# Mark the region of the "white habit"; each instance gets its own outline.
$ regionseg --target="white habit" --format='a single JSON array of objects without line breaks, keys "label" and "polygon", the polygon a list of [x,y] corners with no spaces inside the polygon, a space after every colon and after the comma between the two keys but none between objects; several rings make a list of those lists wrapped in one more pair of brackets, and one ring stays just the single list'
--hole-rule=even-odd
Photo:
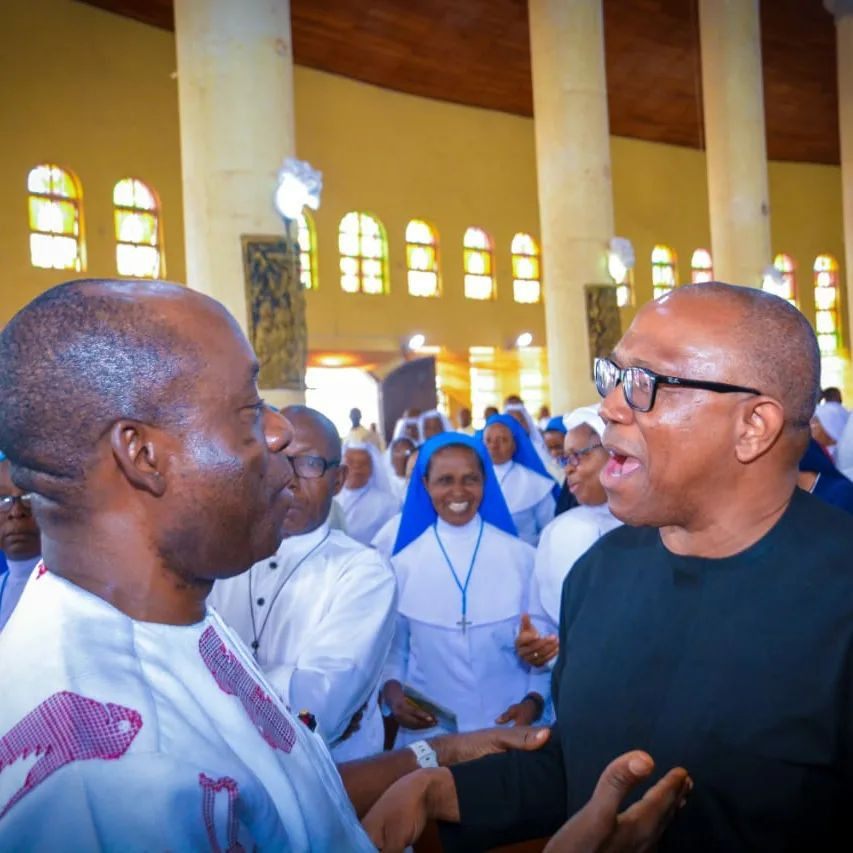
[{"label": "white habit", "polygon": [[494,471],[518,532],[519,537],[535,547],[538,543],[541,532],[554,518],[556,503],[553,493],[555,481],[513,461],[494,466]]},{"label": "white habit", "polygon": [[[338,763],[379,753],[383,749],[384,731],[378,704],[379,681],[394,631],[396,584],[392,570],[382,555],[324,524],[307,534],[284,539],[274,557],[254,565],[249,572],[215,584],[209,601],[249,648],[257,637],[257,661],[282,701],[297,713],[307,710],[317,718],[318,728]],[[367,704],[358,730],[345,740],[340,740],[355,713]]]},{"label": "white habit", "polygon": [[[456,714],[460,732],[493,726],[495,718],[531,691],[539,692],[547,702],[550,695],[548,670],[532,671],[516,654],[514,644],[522,612],[528,612],[528,598],[534,558],[532,547],[486,522],[468,587],[466,619],[472,624],[463,631],[459,624],[462,617],[462,597],[436,539],[437,532],[462,584],[466,578],[481,527],[479,515],[462,527],[449,525],[440,519],[391,559],[398,581],[398,615],[394,638],[382,682],[393,679],[413,688]],[[395,745],[399,746],[446,731],[438,726],[423,731],[400,729]]]},{"label": "white habit", "polygon": [[563,583],[575,562],[603,535],[623,523],[610,513],[609,506],[605,503],[597,506],[581,505],[573,508],[556,517],[542,532],[535,559],[535,584],[541,606],[549,620],[549,632],[557,633],[559,622]]},{"label": "white habit", "polygon": [[374,548],[386,559],[390,560],[397,537],[403,513],[399,512],[386,522],[374,537],[370,544]]},{"label": "white habit", "polygon": [[367,546],[379,530],[400,508],[399,501],[390,492],[379,489],[371,482],[359,489],[344,488],[334,499],[344,512],[348,535],[359,542]]},{"label": "white habit", "polygon": [[201,622],[186,627],[134,621],[101,599],[57,576],[37,570],[29,581],[14,616],[0,638],[0,837],[3,849],[82,851],[183,851],[252,849],[297,851],[374,850],[360,826],[324,742],[285,709],[243,645],[211,609]]},{"label": "white habit", "polygon": [[7,557],[8,571],[0,575],[0,630],[1,632],[8,621],[18,602],[29,577],[35,567],[39,563],[41,558],[37,556],[26,560],[13,560]]}]

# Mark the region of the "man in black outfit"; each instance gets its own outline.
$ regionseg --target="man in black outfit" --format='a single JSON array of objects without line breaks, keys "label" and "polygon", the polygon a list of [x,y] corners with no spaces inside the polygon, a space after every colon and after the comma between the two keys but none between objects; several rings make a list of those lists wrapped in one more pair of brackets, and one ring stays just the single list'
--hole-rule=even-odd
[{"label": "man in black outfit", "polygon": [[814,333],[803,316],[785,301],[758,290],[711,283],[681,288],[643,308],[612,355],[596,364],[596,383],[604,399],[600,413],[607,422],[604,444],[612,456],[601,476],[612,512],[629,525],[607,534],[574,565],[563,588],[559,657],[552,682],[558,718],[550,742],[540,752],[494,756],[434,773],[434,780],[412,808],[454,823],[443,825],[445,849],[473,850],[551,833],[589,797],[602,764],[629,748],[645,749],[664,768],[679,764],[689,769],[696,787],[659,842],[663,851],[785,851],[851,849],[847,815],[853,796],[853,534],[846,514],[797,488],[797,464],[804,451],[819,390],[819,353]]}]

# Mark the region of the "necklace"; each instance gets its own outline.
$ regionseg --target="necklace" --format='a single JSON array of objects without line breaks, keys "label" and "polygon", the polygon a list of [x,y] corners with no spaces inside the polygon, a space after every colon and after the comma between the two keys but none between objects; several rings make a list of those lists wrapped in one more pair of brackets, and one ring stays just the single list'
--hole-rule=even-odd
[{"label": "necklace", "polygon": [[433,529],[437,542],[455,582],[462,595],[461,618],[457,623],[461,628],[464,635],[469,625],[474,624],[467,620],[467,592],[472,573],[481,542],[484,528],[484,522],[481,517],[478,536],[476,544],[465,580],[464,585],[460,580],[441,540],[437,528],[437,522],[433,525]]},{"label": "necklace", "polygon": [[270,602],[268,610],[259,630],[257,630],[253,606],[254,602],[252,590],[252,574],[250,569],[248,586],[249,594],[249,607],[252,627],[253,639],[251,646],[255,659],[257,656],[261,637],[266,627],[276,601],[288,581],[305,561],[315,553],[325,542],[329,537],[331,531],[327,531],[325,536],[306,554],[302,557],[280,583]]}]

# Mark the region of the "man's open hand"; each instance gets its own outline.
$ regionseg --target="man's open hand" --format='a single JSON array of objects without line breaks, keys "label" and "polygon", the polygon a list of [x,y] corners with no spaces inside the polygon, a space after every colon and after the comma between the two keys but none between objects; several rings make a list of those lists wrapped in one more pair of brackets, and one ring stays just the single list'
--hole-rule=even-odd
[{"label": "man's open hand", "polygon": [[444,735],[431,738],[429,742],[436,751],[440,765],[447,766],[473,760],[486,755],[515,749],[528,750],[538,749],[544,745],[550,736],[550,729],[545,727],[516,726],[512,728],[500,728],[486,729],[462,734]]},{"label": "man's open hand", "polygon": [[634,751],[618,757],[604,770],[589,802],[566,823],[551,840],[544,853],[642,853],[653,849],[677,810],[692,789],[692,782],[684,768],[672,769],[637,802],[620,814],[621,803],[631,790],[650,775],[655,764],[647,753]]}]

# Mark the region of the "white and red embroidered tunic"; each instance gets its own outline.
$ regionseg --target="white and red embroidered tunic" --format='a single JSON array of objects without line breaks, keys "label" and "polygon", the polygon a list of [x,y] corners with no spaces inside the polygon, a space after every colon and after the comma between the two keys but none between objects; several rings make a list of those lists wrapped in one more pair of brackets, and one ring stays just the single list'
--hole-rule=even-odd
[{"label": "white and red embroidered tunic", "polygon": [[134,621],[97,597],[48,572],[31,576],[13,620],[0,637],[0,849],[86,851],[93,850],[250,851],[375,850],[362,830],[323,741],[283,707],[240,642],[212,611],[198,624],[182,627]]}]

